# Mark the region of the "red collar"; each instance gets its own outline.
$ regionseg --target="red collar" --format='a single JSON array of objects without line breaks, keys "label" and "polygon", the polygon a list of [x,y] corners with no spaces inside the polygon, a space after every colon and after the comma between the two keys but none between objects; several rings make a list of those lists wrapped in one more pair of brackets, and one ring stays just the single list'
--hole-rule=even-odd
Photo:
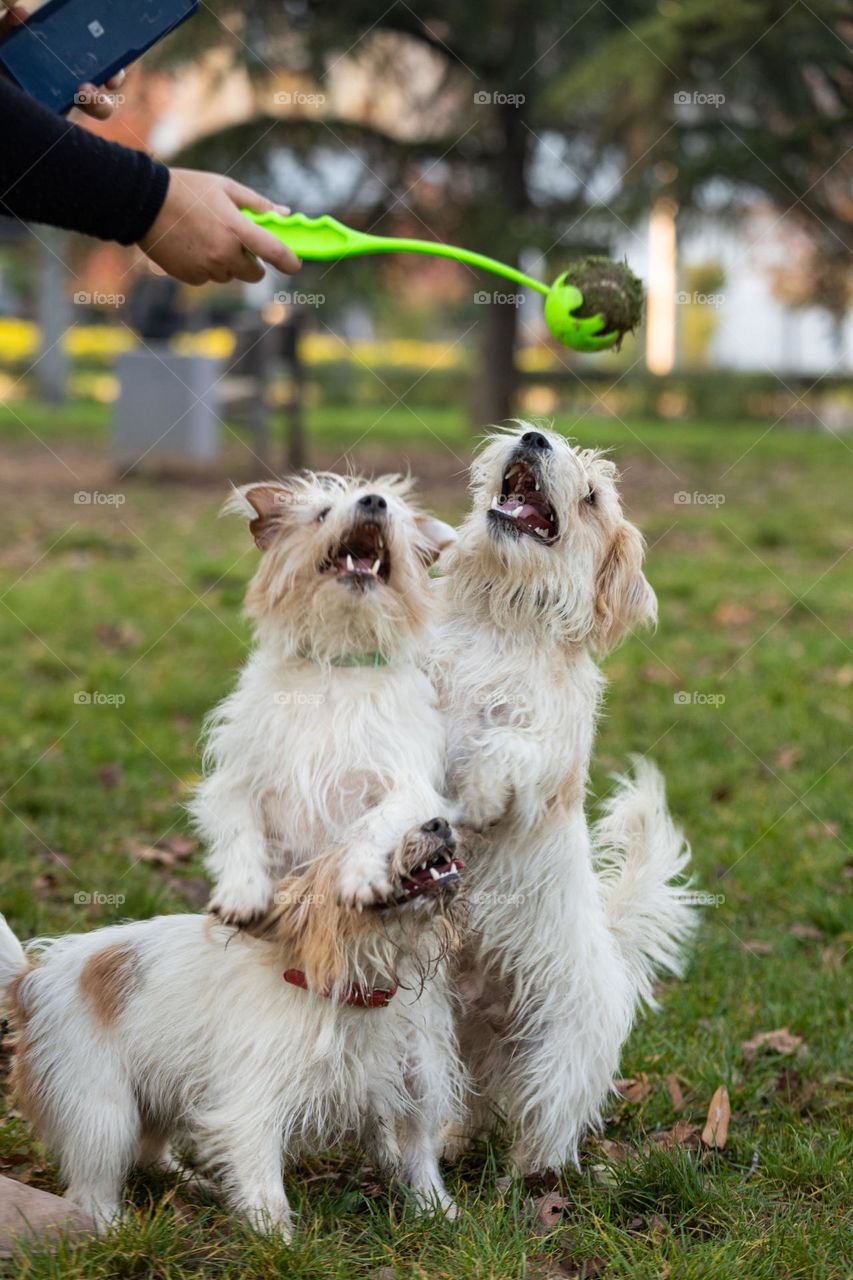
[{"label": "red collar", "polygon": [[[358,1008],[385,1008],[397,992],[399,986],[395,984],[390,988],[367,988],[354,985],[340,997],[340,1002]],[[289,969],[283,972],[284,981],[308,991],[306,975],[303,971],[296,969]],[[324,997],[329,998],[330,992],[324,992]]]}]

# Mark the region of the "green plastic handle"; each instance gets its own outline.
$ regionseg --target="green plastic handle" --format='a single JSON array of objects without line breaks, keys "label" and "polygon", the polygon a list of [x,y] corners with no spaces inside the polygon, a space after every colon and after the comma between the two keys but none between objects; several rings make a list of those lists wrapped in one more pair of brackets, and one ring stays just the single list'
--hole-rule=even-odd
[{"label": "green plastic handle", "polygon": [[546,295],[550,292],[547,285],[499,261],[463,248],[435,241],[372,235],[348,227],[329,215],[312,218],[300,212],[284,216],[274,212],[259,213],[243,210],[254,221],[290,247],[302,259],[325,261],[363,255],[392,252],[411,252],[454,259],[474,267],[490,271]]},{"label": "green plastic handle", "polygon": [[582,352],[595,352],[613,347],[620,339],[619,333],[602,333],[605,323],[604,316],[578,317],[574,313],[583,303],[583,295],[579,289],[565,282],[565,272],[552,287],[494,258],[459,247],[436,241],[372,235],[350,228],[330,215],[312,218],[300,212],[283,215],[273,212],[260,213],[244,209],[246,215],[289,247],[303,260],[327,261],[356,256],[395,252],[410,252],[453,259],[479,269],[486,270],[545,295],[545,320],[552,334],[565,345]]}]

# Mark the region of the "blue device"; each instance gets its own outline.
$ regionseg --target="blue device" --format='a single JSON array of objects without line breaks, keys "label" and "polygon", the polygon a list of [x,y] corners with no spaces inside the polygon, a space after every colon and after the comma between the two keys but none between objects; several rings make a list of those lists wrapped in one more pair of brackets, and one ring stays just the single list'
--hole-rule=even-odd
[{"label": "blue device", "polygon": [[85,82],[100,85],[131,63],[197,11],[200,0],[51,0],[0,42],[0,66],[22,88],[43,104],[63,114],[71,108],[79,85]]}]

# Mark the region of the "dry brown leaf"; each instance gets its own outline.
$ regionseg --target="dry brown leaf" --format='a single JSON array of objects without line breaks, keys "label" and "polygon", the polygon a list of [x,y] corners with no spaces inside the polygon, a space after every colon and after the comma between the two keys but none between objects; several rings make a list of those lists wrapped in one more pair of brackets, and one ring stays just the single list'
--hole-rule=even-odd
[{"label": "dry brown leaf", "polygon": [[178,860],[186,860],[197,849],[198,845],[197,841],[184,835],[178,834],[154,842],[156,847],[170,853]]},{"label": "dry brown leaf", "polygon": [[754,612],[752,608],[740,602],[733,601],[720,604],[715,612],[714,617],[717,622],[724,626],[738,627],[746,625],[754,619]]},{"label": "dry brown leaf", "polygon": [[836,683],[843,688],[849,687],[853,682],[853,665],[844,665],[836,671],[834,678]]},{"label": "dry brown leaf", "polygon": [[123,769],[120,763],[113,762],[99,766],[96,772],[96,776],[105,789],[113,789],[123,780]]},{"label": "dry brown leaf", "polygon": [[532,1209],[534,1217],[534,1230],[537,1235],[543,1235],[548,1233],[561,1223],[564,1210],[569,1206],[569,1201],[555,1192],[548,1192],[532,1202]]},{"label": "dry brown leaf", "polygon": [[752,939],[745,942],[744,945],[749,951],[758,956],[762,956],[771,954],[773,949],[770,943],[762,940],[756,940]]},{"label": "dry brown leaf", "polygon": [[725,1085],[720,1085],[713,1094],[707,1116],[706,1123],[701,1135],[701,1141],[706,1146],[722,1150],[726,1144],[731,1115],[731,1111],[728,1091]]},{"label": "dry brown leaf", "polygon": [[613,1162],[618,1163],[629,1161],[636,1154],[633,1148],[626,1144],[618,1141],[607,1139],[599,1139],[596,1144],[599,1151],[608,1159]]},{"label": "dry brown leaf", "polygon": [[673,1106],[676,1111],[682,1111],[684,1104],[684,1097],[677,1076],[673,1073],[669,1073],[666,1078],[667,1085]]},{"label": "dry brown leaf", "polygon": [[646,1073],[641,1073],[638,1077],[616,1080],[613,1087],[629,1102],[638,1103],[644,1100],[651,1091],[651,1085]]},{"label": "dry brown leaf", "polygon": [[752,1062],[760,1049],[766,1048],[782,1055],[791,1055],[803,1049],[804,1045],[802,1037],[792,1033],[785,1027],[771,1031],[758,1033],[749,1040],[742,1042],[741,1047],[747,1060]]},{"label": "dry brown leaf", "polygon": [[668,1150],[673,1150],[681,1146],[694,1150],[698,1149],[700,1143],[699,1130],[698,1126],[690,1123],[685,1119],[680,1119],[668,1130],[655,1133],[649,1135],[649,1141]]},{"label": "dry brown leaf", "polygon": [[802,758],[802,748],[795,744],[790,744],[781,748],[776,754],[775,759],[775,763],[778,768],[785,769],[789,769],[798,763]]},{"label": "dry brown leaf", "polygon": [[824,938],[824,932],[812,924],[805,922],[797,922],[790,927],[789,933],[798,938],[805,941],[822,941]]},{"label": "dry brown leaf", "polygon": [[97,638],[104,647],[117,651],[122,651],[140,644],[144,638],[144,633],[137,628],[126,622],[118,623],[102,623],[97,626],[95,632]]}]

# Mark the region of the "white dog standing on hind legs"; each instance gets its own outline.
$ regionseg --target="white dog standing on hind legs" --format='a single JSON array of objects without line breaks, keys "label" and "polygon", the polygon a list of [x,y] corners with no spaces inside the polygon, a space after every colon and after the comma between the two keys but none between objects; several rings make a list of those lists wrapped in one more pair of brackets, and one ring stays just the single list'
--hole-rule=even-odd
[{"label": "white dog standing on hind legs", "polygon": [[641,1000],[651,1001],[655,977],[661,970],[677,971],[693,918],[678,889],[690,853],[667,812],[662,780],[652,765],[638,761],[633,779],[620,781],[591,833],[583,810],[591,751],[604,682],[593,655],[603,655],[636,626],[655,621],[657,600],[642,571],[643,538],[621,513],[614,464],[595,450],[573,449],[562,435],[522,425],[493,436],[472,467],[473,507],[444,563],[447,576],[438,584],[442,619],[429,664],[449,723],[449,779],[460,819],[484,833],[483,848],[469,857],[470,934],[459,983],[465,1007],[460,1023],[461,1050],[477,1087],[470,1100],[469,1132],[483,1129],[497,1111],[505,1117],[513,1139],[513,1161],[521,1171],[557,1168],[576,1157],[579,1140],[598,1120],[619,1064],[620,1052]]},{"label": "white dog standing on hind legs", "polygon": [[210,908],[226,923],[245,924],[267,912],[275,880],[292,868],[303,866],[341,840],[347,845],[339,890],[344,901],[364,906],[387,893],[387,857],[408,829],[448,810],[442,794],[446,742],[436,694],[417,663],[435,607],[426,569],[455,536],[453,529],[411,506],[408,481],[390,476],[368,481],[326,473],[249,485],[234,494],[226,509],[246,515],[262,559],[247,593],[246,610],[255,627],[256,643],[234,690],[211,714],[205,760],[207,775],[193,799],[192,811],[208,847],[208,865],[216,882]]}]

